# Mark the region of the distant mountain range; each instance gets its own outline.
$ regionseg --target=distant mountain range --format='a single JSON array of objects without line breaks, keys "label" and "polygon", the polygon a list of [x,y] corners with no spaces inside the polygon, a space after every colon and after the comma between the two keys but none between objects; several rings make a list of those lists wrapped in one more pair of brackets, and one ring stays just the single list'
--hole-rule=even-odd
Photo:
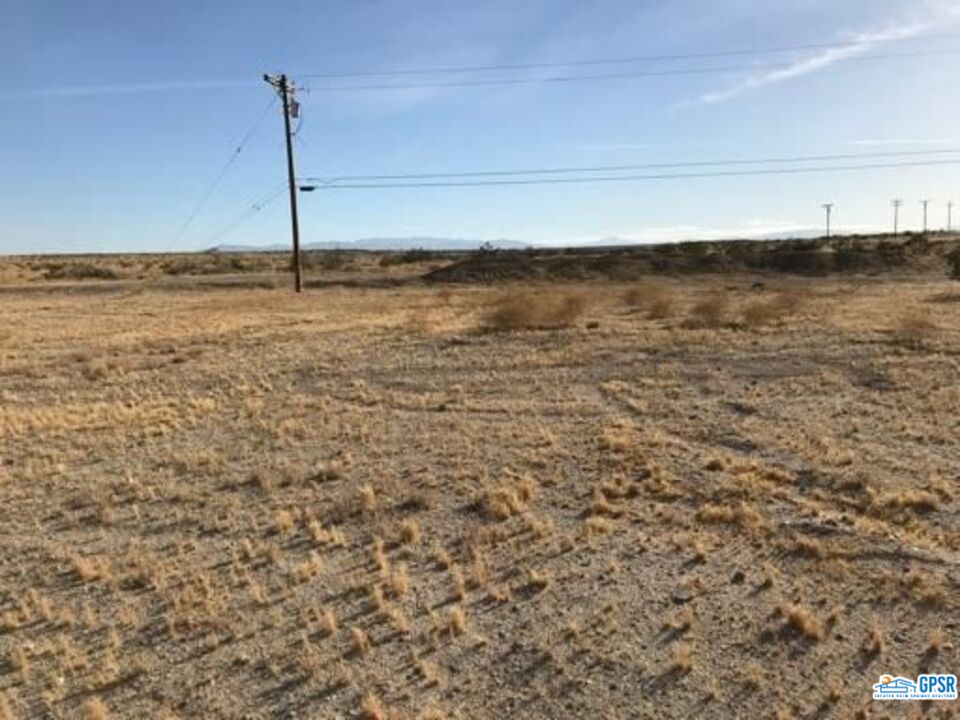
[{"label": "distant mountain range", "polygon": [[[460,251],[477,249],[485,244],[500,249],[523,249],[531,246],[530,244],[506,239],[492,240],[477,240],[458,238],[418,237],[408,237],[406,238],[366,238],[348,241],[335,241],[308,243],[302,246],[302,250],[356,250],[379,251],[400,251],[416,249],[439,251],[444,250]],[[286,251],[290,246],[286,244],[273,244],[264,246],[230,245],[218,245],[208,250],[212,252],[267,252]]]},{"label": "distant mountain range", "polygon": [[[550,243],[536,244],[506,239],[488,240],[416,236],[395,238],[367,238],[345,241],[331,241],[308,243],[301,246],[304,251],[358,250],[363,251],[401,251],[419,249],[430,251],[466,251],[475,250],[486,244],[494,248],[515,250],[536,247],[561,247]],[[658,244],[685,241],[713,241],[741,239],[760,240],[804,239],[822,236],[822,231],[818,229],[797,228],[793,230],[746,235],[739,235],[735,231],[726,236],[714,231],[698,237],[697,231],[691,231],[690,238],[667,237],[662,240],[652,237],[641,240],[621,238],[614,236],[577,243],[578,247],[605,247]],[[289,249],[289,244],[272,244],[268,245],[220,245],[209,248],[208,252],[236,253],[249,252],[283,252]]]}]

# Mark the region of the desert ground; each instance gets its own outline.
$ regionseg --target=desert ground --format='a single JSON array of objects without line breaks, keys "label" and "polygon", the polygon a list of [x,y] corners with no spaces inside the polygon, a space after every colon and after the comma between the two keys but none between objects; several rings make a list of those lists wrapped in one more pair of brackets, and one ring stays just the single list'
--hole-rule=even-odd
[{"label": "desert ground", "polygon": [[390,282],[313,286],[297,297],[285,285],[160,283],[147,278],[46,278],[22,264],[6,268],[0,310],[0,719],[384,718],[957,718],[957,702],[879,703],[870,698],[879,675],[958,671],[960,654],[960,283],[932,275],[806,278],[741,274],[642,277],[628,282],[405,283],[406,266],[383,267]]}]

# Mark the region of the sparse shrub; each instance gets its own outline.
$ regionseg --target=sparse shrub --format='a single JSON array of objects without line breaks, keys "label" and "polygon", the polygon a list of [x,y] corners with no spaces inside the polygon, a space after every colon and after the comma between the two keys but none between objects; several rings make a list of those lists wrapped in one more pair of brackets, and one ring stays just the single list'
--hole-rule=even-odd
[{"label": "sparse shrub", "polygon": [[64,263],[53,263],[46,265],[43,277],[48,280],[54,280],[117,279],[121,277],[117,271],[108,267],[88,262],[68,262]]},{"label": "sparse shrub", "polygon": [[293,530],[295,522],[293,514],[289,510],[281,509],[275,513],[275,529],[278,534],[285,535]]},{"label": "sparse shrub", "polygon": [[864,652],[871,656],[880,656],[884,652],[886,645],[885,637],[882,631],[881,625],[877,617],[873,616],[870,621],[866,640],[864,646]]},{"label": "sparse shrub", "polygon": [[448,617],[448,625],[451,635],[456,636],[462,635],[465,630],[466,624],[466,616],[462,607],[458,606],[455,606],[450,609]]},{"label": "sparse shrub", "polygon": [[692,651],[689,645],[682,643],[678,643],[671,646],[669,667],[670,671],[677,673],[684,674],[689,673],[693,667],[693,662]]},{"label": "sparse shrub", "polygon": [[697,302],[690,308],[686,323],[687,327],[704,328],[719,327],[726,322],[729,310],[730,300],[725,292],[719,290],[711,293]]},{"label": "sparse shrub", "polygon": [[466,582],[463,574],[459,567],[453,566],[450,571],[453,595],[456,599],[461,601],[465,599],[466,595]]},{"label": "sparse shrub", "polygon": [[949,277],[954,280],[960,280],[960,248],[956,248],[949,253],[946,258],[948,266]]},{"label": "sparse shrub", "polygon": [[588,540],[597,536],[609,534],[613,529],[613,523],[605,517],[598,515],[592,515],[585,520],[585,532]]},{"label": "sparse shrub", "polygon": [[827,555],[827,551],[823,543],[819,539],[801,536],[794,539],[792,551],[801,556],[817,560],[824,559]]},{"label": "sparse shrub", "polygon": [[[349,260],[348,253],[342,250],[334,249],[335,250],[306,251],[301,253],[301,268],[304,270],[316,270],[335,271],[348,269],[349,265]],[[291,257],[291,271],[293,261]]]},{"label": "sparse shrub", "polygon": [[532,481],[526,482],[518,481],[512,484],[505,481],[497,486],[489,489],[482,493],[478,503],[485,514],[494,519],[503,520],[522,513],[527,509],[527,504],[535,492],[535,486]]},{"label": "sparse shrub", "polygon": [[419,543],[422,533],[418,520],[412,519],[407,519],[402,522],[400,526],[400,538],[402,543],[410,545]]},{"label": "sparse shrub", "polygon": [[82,707],[84,720],[109,720],[110,716],[109,710],[103,701],[96,696],[87,700]]},{"label": "sparse shrub", "polygon": [[902,314],[898,319],[894,331],[895,340],[900,344],[912,349],[922,349],[939,332],[939,327],[927,316],[915,311],[909,311]]},{"label": "sparse shrub", "polygon": [[319,622],[320,628],[326,635],[331,635],[337,630],[338,624],[336,616],[333,610],[330,607],[323,609],[319,616]]},{"label": "sparse shrub", "polygon": [[671,293],[661,287],[650,285],[640,285],[629,288],[624,294],[623,299],[626,304],[646,314],[649,319],[662,319],[671,316],[675,304]]},{"label": "sparse shrub", "polygon": [[298,583],[302,584],[313,578],[319,573],[323,566],[323,562],[320,556],[315,551],[311,553],[310,557],[297,565],[295,571],[295,577]]},{"label": "sparse shrub", "polygon": [[378,698],[374,694],[369,694],[361,701],[361,718],[364,720],[387,720],[387,714]]},{"label": "sparse shrub", "polygon": [[764,680],[764,671],[762,666],[756,662],[752,662],[742,672],[745,686],[751,690],[757,690],[761,688]]},{"label": "sparse shrub", "polygon": [[24,678],[29,678],[32,666],[30,657],[24,647],[16,646],[9,652],[8,661],[10,668],[19,673]]},{"label": "sparse shrub", "polygon": [[756,509],[744,503],[734,506],[723,506],[708,504],[700,508],[697,513],[697,519],[705,523],[719,523],[736,524],[745,527],[755,527],[762,524],[762,517]]},{"label": "sparse shrub", "polygon": [[389,586],[394,596],[398,597],[402,597],[408,592],[410,585],[409,577],[405,565],[401,565],[392,572],[389,577]]},{"label": "sparse shrub", "polygon": [[484,325],[488,330],[500,331],[570,328],[587,311],[588,303],[585,294],[555,289],[544,289],[539,291],[525,290],[509,290],[502,294],[493,304],[483,318]]},{"label": "sparse shrub", "polygon": [[811,640],[819,641],[823,636],[823,628],[821,623],[809,610],[799,605],[791,604],[781,609],[787,625],[793,631]]},{"label": "sparse shrub", "polygon": [[786,317],[795,314],[801,302],[799,294],[784,292],[768,300],[759,300],[749,304],[742,310],[741,314],[744,325],[750,328],[757,328],[781,321]]},{"label": "sparse shrub", "polygon": [[920,513],[927,513],[937,510],[940,504],[938,497],[932,493],[922,490],[907,488],[899,491],[894,491],[877,494],[871,497],[871,503],[875,509],[883,511],[910,510]]},{"label": "sparse shrub", "polygon": [[437,253],[420,248],[413,248],[400,253],[394,252],[383,253],[378,263],[382,267],[388,267],[401,264],[408,264],[424,262],[434,259],[439,256]]},{"label": "sparse shrub", "polygon": [[265,258],[255,258],[232,253],[205,253],[173,258],[162,263],[160,269],[165,275],[180,276],[178,275],[197,276],[240,273],[262,271],[268,269],[269,265]]},{"label": "sparse shrub", "polygon": [[351,637],[351,647],[354,653],[358,655],[363,655],[368,652],[371,646],[371,642],[367,633],[361,627],[353,626],[350,631]]},{"label": "sparse shrub", "polygon": [[533,569],[529,572],[528,581],[528,586],[537,593],[541,592],[549,586],[550,582],[550,576],[543,572]]},{"label": "sparse shrub", "polygon": [[928,635],[928,643],[926,653],[929,656],[934,656],[940,653],[945,647],[947,643],[947,638],[945,633],[942,628],[938,627],[931,630]]},{"label": "sparse shrub", "polygon": [[375,509],[376,505],[376,493],[372,485],[368,483],[361,488],[359,494],[359,499],[362,510],[369,512]]},{"label": "sparse shrub", "polygon": [[601,433],[598,444],[601,450],[606,450],[618,454],[627,452],[634,443],[630,435],[626,430],[619,428],[605,428]]},{"label": "sparse shrub", "polygon": [[86,557],[78,555],[74,555],[70,560],[74,570],[78,577],[84,582],[91,582],[105,578],[110,575],[109,563],[105,559],[101,558]]}]

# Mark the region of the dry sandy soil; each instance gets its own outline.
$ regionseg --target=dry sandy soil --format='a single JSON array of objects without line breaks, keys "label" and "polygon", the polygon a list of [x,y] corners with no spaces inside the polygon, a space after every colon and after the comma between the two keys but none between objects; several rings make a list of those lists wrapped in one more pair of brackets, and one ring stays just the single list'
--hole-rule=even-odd
[{"label": "dry sandy soil", "polygon": [[473,287],[328,288],[295,296],[282,289],[159,290],[135,285],[106,292],[6,291],[0,314],[0,718],[741,718],[956,717],[957,703],[874,704],[869,697],[880,673],[957,672],[960,625],[960,285],[944,280],[770,280],[763,291],[751,291],[749,279],[731,277],[527,288]]}]

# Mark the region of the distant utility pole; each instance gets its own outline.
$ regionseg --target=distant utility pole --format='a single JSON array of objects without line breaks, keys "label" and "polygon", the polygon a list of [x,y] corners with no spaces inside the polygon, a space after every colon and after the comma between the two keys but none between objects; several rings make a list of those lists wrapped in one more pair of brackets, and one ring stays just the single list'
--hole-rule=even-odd
[{"label": "distant utility pole", "polygon": [[824,208],[826,216],[826,238],[830,239],[831,235],[831,221],[832,211],[834,207],[834,203],[827,203],[822,206]]},{"label": "distant utility pole", "polygon": [[299,228],[295,178],[295,171],[291,132],[290,117],[298,117],[299,107],[293,97],[294,89],[290,84],[285,74],[272,76],[265,74],[262,78],[275,89],[282,99],[288,178],[288,183],[292,236],[292,260],[294,275],[294,288],[297,293],[302,292],[302,268],[299,237]]},{"label": "distant utility pole", "polygon": [[928,229],[928,208],[930,201],[927,199],[923,199],[921,203],[923,207],[923,233],[926,234]]},{"label": "distant utility pole", "polygon": [[893,234],[895,237],[898,235],[899,227],[899,212],[902,205],[902,200],[898,199],[892,200],[893,214]]},{"label": "distant utility pole", "polygon": [[947,224],[946,228],[947,232],[952,232],[952,221],[953,201],[949,201],[947,204]]}]

